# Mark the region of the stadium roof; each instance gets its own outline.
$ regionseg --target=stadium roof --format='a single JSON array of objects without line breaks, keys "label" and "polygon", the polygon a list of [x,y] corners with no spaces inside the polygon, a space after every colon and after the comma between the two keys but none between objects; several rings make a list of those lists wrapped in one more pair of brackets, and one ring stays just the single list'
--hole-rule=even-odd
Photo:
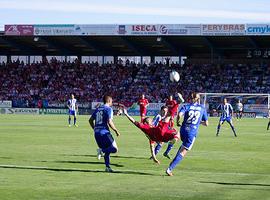
[{"label": "stadium roof", "polygon": [[99,55],[116,56],[175,56],[183,55],[188,56],[198,56],[209,55],[213,51],[226,57],[235,54],[246,56],[247,52],[247,49],[266,49],[270,47],[270,36],[236,36],[232,37],[222,36],[164,36],[160,37],[154,36],[37,36],[8,36],[0,35],[0,55],[68,55],[95,56]]}]

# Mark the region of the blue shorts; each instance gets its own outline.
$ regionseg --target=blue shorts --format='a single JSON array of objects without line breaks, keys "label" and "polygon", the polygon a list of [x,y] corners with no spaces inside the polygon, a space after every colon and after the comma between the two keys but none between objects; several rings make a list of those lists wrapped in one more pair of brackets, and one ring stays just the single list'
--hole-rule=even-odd
[{"label": "blue shorts", "polygon": [[95,137],[97,144],[102,150],[107,148],[113,145],[114,141],[114,139],[110,132],[104,133],[106,134],[102,134],[99,132],[95,132]]},{"label": "blue shorts", "polygon": [[76,111],[74,110],[69,110],[69,115],[71,115],[75,116],[76,115]]},{"label": "blue shorts", "polygon": [[183,130],[181,130],[180,133],[181,138],[182,142],[182,145],[185,149],[190,150],[191,150],[192,147],[194,143],[196,138],[196,134],[189,133]]},{"label": "blue shorts", "polygon": [[220,117],[220,122],[224,123],[224,121],[230,122],[231,121],[231,117],[230,116],[228,117]]}]

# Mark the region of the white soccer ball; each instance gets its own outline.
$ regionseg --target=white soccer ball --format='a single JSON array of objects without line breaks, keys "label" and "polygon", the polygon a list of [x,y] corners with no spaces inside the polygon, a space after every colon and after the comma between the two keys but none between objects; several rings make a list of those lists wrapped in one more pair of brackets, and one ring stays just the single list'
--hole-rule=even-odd
[{"label": "white soccer ball", "polygon": [[178,72],[177,71],[173,71],[170,73],[170,77],[169,77],[172,82],[178,82],[180,80],[180,76]]}]

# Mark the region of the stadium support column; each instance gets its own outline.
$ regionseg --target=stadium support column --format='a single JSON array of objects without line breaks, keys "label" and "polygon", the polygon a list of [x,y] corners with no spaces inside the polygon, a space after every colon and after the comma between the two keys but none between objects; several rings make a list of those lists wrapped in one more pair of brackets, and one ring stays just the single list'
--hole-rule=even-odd
[{"label": "stadium support column", "polygon": [[142,65],[143,63],[143,56],[140,56],[140,61]]},{"label": "stadium support column", "polygon": [[79,55],[77,57],[79,63],[83,62],[82,61],[82,57],[83,56]]},{"label": "stadium support column", "polygon": [[7,63],[11,63],[11,55],[7,55]]},{"label": "stadium support column", "polygon": [[150,57],[151,63],[155,63],[155,56],[152,56]]},{"label": "stadium support column", "polygon": [[119,63],[118,62],[118,56],[113,56],[114,65],[115,64]]}]

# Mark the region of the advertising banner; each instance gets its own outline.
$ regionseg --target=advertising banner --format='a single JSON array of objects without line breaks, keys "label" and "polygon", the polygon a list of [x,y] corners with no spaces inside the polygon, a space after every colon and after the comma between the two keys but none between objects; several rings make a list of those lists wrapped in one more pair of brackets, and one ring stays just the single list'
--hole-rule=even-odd
[{"label": "advertising banner", "polygon": [[39,109],[37,108],[0,108],[0,113],[3,114],[25,114],[38,115],[39,113]]},{"label": "advertising banner", "polygon": [[246,35],[270,35],[270,24],[247,24],[246,27]]},{"label": "advertising banner", "polygon": [[135,24],[133,25],[118,25],[118,28],[117,33],[120,35],[200,35],[201,33],[201,28],[200,24]]},{"label": "advertising banner", "polygon": [[39,112],[41,114],[68,114],[68,109],[40,109]]},{"label": "advertising banner", "polygon": [[245,35],[245,24],[202,24],[201,27],[201,34],[203,35],[218,36],[239,35]]},{"label": "advertising banner", "polygon": [[244,107],[244,112],[253,112],[262,114],[266,114],[267,116],[268,112],[268,105],[258,104],[245,104]]},{"label": "advertising banner", "polygon": [[22,35],[23,36],[29,36],[34,35],[34,29],[33,25],[5,25],[4,29],[5,35],[11,35],[15,36],[14,35],[18,36]]},{"label": "advertising banner", "polygon": [[0,101],[0,108],[11,108],[12,106],[12,101]]},{"label": "advertising banner", "polygon": [[96,25],[79,24],[74,26],[75,31],[75,35],[117,35],[118,33],[118,29],[117,31],[118,26],[116,25],[111,24],[105,25],[107,24],[99,25],[98,24]]},{"label": "advertising banner", "polygon": [[75,35],[75,30],[74,25],[34,25],[34,35],[44,35],[48,36],[55,35]]}]

